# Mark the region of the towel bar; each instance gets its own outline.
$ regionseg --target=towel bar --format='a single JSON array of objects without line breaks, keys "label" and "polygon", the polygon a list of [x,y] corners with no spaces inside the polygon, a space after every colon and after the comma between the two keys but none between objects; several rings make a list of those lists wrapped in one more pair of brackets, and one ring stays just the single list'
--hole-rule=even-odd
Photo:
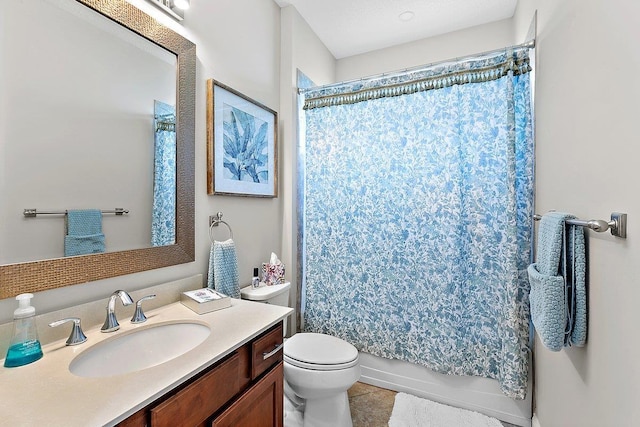
[{"label": "towel bar", "polygon": [[212,228],[217,226],[221,223],[227,226],[228,230],[229,230],[230,238],[233,239],[233,233],[231,228],[229,224],[226,222],[222,220],[223,215],[221,211],[216,213],[218,214],[209,216],[209,236],[212,243],[214,242],[214,239],[212,235]]},{"label": "towel bar", "polygon": [[[67,210],[61,211],[42,211],[35,209],[24,209],[23,214],[26,217],[35,217],[38,215],[65,215],[69,212]],[[116,208],[112,210],[101,210],[101,213],[105,214],[114,214],[120,216],[130,213],[128,212],[130,211],[123,208]]]},{"label": "towel bar", "polygon": [[[611,214],[611,221],[599,220],[590,220],[570,219],[565,222],[571,225],[575,225],[585,227],[597,232],[603,232],[610,230],[612,235],[617,237],[626,238],[627,218],[627,214],[615,212]],[[538,214],[534,214],[534,220],[538,221],[543,217]]]}]

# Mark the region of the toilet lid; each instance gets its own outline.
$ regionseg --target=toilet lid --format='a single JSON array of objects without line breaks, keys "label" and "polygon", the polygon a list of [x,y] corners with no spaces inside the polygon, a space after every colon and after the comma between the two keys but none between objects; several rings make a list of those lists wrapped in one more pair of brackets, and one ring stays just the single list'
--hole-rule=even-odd
[{"label": "toilet lid", "polygon": [[358,363],[358,351],[353,345],[341,339],[326,334],[310,333],[297,333],[286,341],[284,347],[284,357],[285,361],[299,367],[307,369],[324,370],[346,369],[355,365]]}]

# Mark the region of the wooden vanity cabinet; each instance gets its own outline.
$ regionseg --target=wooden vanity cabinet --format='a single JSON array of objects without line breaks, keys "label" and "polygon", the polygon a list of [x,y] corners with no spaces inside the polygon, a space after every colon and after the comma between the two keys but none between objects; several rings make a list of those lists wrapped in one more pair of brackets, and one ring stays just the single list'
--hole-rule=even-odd
[{"label": "wooden vanity cabinet", "polygon": [[283,353],[282,349],[283,337],[282,323],[279,323],[239,348],[207,370],[162,397],[147,407],[137,412],[117,425],[119,427],[174,427],[181,426],[190,427],[221,426],[283,427]]},{"label": "wooden vanity cabinet", "polygon": [[259,380],[240,397],[218,416],[213,419],[211,423],[211,427],[234,427],[239,426],[266,427],[283,426],[283,363],[279,362],[276,367]]}]

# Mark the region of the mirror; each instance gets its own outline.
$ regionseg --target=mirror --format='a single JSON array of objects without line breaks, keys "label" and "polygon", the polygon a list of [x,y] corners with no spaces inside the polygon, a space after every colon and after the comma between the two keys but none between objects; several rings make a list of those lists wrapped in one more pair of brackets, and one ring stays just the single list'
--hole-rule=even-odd
[{"label": "mirror", "polygon": [[[175,179],[175,129],[154,127],[155,106],[160,102],[173,110],[176,98],[176,55],[76,2],[52,0],[5,0],[3,16],[9,17],[2,28],[9,36],[2,45],[2,62],[22,66],[6,67],[0,88],[6,108],[2,114],[4,135],[4,180],[9,184],[0,191],[0,265],[91,253],[108,252],[173,244],[174,238],[152,239],[153,235],[166,234],[164,224],[171,226],[175,218],[175,187],[171,181]],[[92,216],[91,231],[82,233],[74,220],[77,214],[65,216],[65,210],[90,209],[101,210],[105,214]],[[123,209],[123,215],[112,214],[117,206]],[[94,242],[82,235],[94,235]],[[172,140],[172,147],[163,146]],[[86,213],[79,218],[86,220]]]},{"label": "mirror", "polygon": [[[39,191],[20,191],[28,186],[0,174],[0,205],[10,205],[12,216],[23,216],[22,210],[29,208],[58,210],[96,208],[103,210],[130,209],[130,216],[103,215],[103,227],[108,240],[108,226],[126,236],[141,234],[131,241],[112,244],[106,253],[50,259],[46,252],[28,260],[0,257],[0,298],[7,298],[23,292],[34,292],[193,261],[194,257],[194,149],[195,115],[195,45],[153,19],[124,0],[48,0],[60,10],[72,5],[83,5],[76,14],[91,14],[101,32],[102,42],[86,43],[87,49],[76,46],[72,55],[92,67],[101,62],[89,56],[100,46],[117,39],[133,51],[146,51],[150,59],[144,63],[125,57],[126,68],[122,64],[117,66],[130,81],[118,88],[105,78],[117,72],[105,70],[116,59],[110,59],[93,69],[83,69],[73,78],[71,58],[63,61],[49,49],[44,51],[38,79],[64,89],[56,95],[38,97],[38,85],[27,85],[16,98],[23,105],[4,95],[0,107],[0,124],[6,120],[9,109],[22,110],[22,114],[34,120],[25,120],[21,132],[15,131],[8,141],[16,140],[19,150],[46,158],[37,168],[28,162],[21,179],[40,183]],[[154,100],[175,108],[175,169],[174,226],[172,241],[165,236],[152,245],[152,214],[155,166],[154,118]],[[64,215],[44,215],[33,218],[19,218],[25,228],[54,227],[54,242],[64,241]],[[5,32],[12,17],[3,11],[1,19],[0,52],[4,58],[11,40]],[[131,193],[145,200],[138,207],[118,206],[118,198],[134,187]],[[30,146],[36,138],[28,134],[29,127],[38,128],[40,138],[55,148],[44,155],[46,144],[37,150]],[[79,93],[89,92],[94,111],[83,105],[72,114],[70,108],[83,102],[69,98]],[[132,90],[151,93],[151,98],[138,108],[129,96]],[[90,186],[91,191],[79,192],[75,183],[87,179],[86,175],[93,173],[100,178]],[[20,238],[12,245],[40,246],[38,235]],[[69,181],[46,187],[51,178],[63,176],[69,169],[75,172]],[[66,81],[48,80],[47,68],[59,68]],[[0,152],[0,162],[13,164],[11,149],[5,146]],[[47,130],[63,123],[62,138],[48,138]],[[99,107],[111,103],[121,105],[121,110],[100,114]],[[7,191],[17,189],[24,200],[8,203]],[[71,187],[71,197],[63,203],[58,202],[69,195],[54,194],[61,187]],[[83,142],[72,148],[59,147],[64,138]],[[0,70],[4,75],[13,70],[22,71],[20,61]],[[131,156],[138,155],[136,163],[120,168]],[[106,157],[116,158],[115,166],[104,166]],[[98,152],[98,158],[84,158],[84,152]],[[30,25],[28,31],[43,32],[42,27]],[[147,80],[132,84],[130,80],[141,76]],[[115,21],[117,30],[103,30]],[[4,234],[6,226],[0,232],[0,239],[8,240]],[[37,49],[27,31],[28,43]],[[25,205],[25,197],[31,197],[31,206]],[[90,82],[94,83],[79,87],[79,81]],[[91,122],[99,123],[98,127],[88,128]],[[113,183],[122,177],[131,180]],[[12,251],[0,245],[3,253]],[[103,186],[111,190],[106,196]],[[72,163],[59,163],[70,158]],[[151,81],[160,81],[155,87]],[[165,73],[155,74],[163,68]]]}]

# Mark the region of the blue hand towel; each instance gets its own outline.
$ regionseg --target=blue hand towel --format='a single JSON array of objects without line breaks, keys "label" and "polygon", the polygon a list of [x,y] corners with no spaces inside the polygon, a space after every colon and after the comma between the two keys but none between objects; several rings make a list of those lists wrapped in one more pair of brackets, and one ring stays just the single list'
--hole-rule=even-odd
[{"label": "blue hand towel", "polygon": [[571,226],[568,240],[569,258],[572,262],[571,268],[572,284],[572,292],[574,308],[573,313],[573,326],[569,340],[569,345],[573,345],[581,347],[586,343],[587,333],[587,306],[586,283],[586,253],[584,231],[582,227],[575,226]]},{"label": "blue hand towel", "polygon": [[555,276],[543,274],[539,271],[538,266],[535,262],[527,268],[531,288],[530,293],[530,308],[532,320],[535,328],[538,333],[543,344],[552,351],[558,351],[563,348],[564,343],[565,327],[567,314],[565,304],[565,291],[564,278],[560,276]]},{"label": "blue hand towel", "polygon": [[106,249],[105,246],[105,238],[104,234],[93,234],[95,235],[75,236],[65,236],[64,244],[65,256],[87,255],[88,254],[104,253]]},{"label": "blue hand towel", "polygon": [[584,230],[580,226],[566,225],[565,221],[576,216],[558,212],[552,212],[543,216],[539,226],[538,237],[538,262],[529,266],[528,273],[531,287],[530,300],[532,321],[544,345],[551,350],[558,351],[564,346],[574,345],[583,346],[586,340],[587,319],[586,294],[586,258],[584,238]]},{"label": "blue hand towel", "polygon": [[240,292],[237,259],[235,244],[231,238],[223,242],[214,241],[211,247],[209,264],[208,287],[220,292],[233,298],[240,298]]},{"label": "blue hand towel", "polygon": [[67,212],[67,234],[65,237],[65,256],[70,256],[100,253],[105,252],[105,237],[102,231],[102,214],[100,210],[90,209],[88,210],[71,210]]}]

